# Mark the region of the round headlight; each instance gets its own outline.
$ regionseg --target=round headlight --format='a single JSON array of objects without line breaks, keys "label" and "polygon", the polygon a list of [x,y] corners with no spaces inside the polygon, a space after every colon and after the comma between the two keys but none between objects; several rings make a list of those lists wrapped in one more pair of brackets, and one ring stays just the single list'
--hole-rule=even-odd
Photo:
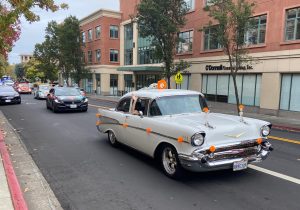
[{"label": "round headlight", "polygon": [[194,146],[201,146],[204,142],[204,134],[200,133],[198,133],[194,134],[191,138],[191,144]]},{"label": "round headlight", "polygon": [[270,133],[270,127],[268,125],[264,125],[261,129],[261,135],[264,137],[268,136]]}]

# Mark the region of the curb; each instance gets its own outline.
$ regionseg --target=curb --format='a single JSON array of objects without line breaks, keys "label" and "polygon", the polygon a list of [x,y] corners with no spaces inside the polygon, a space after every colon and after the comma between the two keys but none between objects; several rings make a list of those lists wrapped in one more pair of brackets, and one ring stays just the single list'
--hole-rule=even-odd
[{"label": "curb", "polygon": [[24,198],[17,178],[11,161],[4,141],[3,131],[1,129],[0,136],[0,152],[3,160],[3,164],[6,175],[7,180],[12,199],[12,202],[15,210],[28,210],[28,208]]}]

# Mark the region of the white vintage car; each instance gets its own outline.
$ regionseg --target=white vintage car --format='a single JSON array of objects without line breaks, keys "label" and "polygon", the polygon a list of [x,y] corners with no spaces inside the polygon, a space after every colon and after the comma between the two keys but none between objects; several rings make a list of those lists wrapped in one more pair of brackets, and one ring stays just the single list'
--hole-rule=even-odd
[{"label": "white vintage car", "polygon": [[[271,124],[267,122],[255,119],[216,113],[209,113],[204,95],[199,92],[193,91],[168,89],[164,90],[152,89],[146,89],[129,93],[123,96],[118,103],[116,109],[99,109],[96,124],[98,130],[102,133],[108,133],[108,138],[111,145],[115,146],[119,143],[125,144],[154,158],[158,159],[165,174],[172,178],[177,178],[182,175],[183,169],[195,171],[204,171],[224,169],[242,170],[247,168],[248,163],[262,161],[267,157],[272,149],[271,145],[267,140],[271,128]],[[132,114],[133,94],[138,98],[135,107],[139,114]]]}]

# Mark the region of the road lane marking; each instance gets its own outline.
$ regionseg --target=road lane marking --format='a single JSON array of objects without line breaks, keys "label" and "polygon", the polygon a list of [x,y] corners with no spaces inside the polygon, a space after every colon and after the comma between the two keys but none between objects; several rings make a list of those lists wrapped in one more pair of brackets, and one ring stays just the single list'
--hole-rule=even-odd
[{"label": "road lane marking", "polygon": [[274,176],[278,178],[284,179],[284,180],[292,182],[300,185],[300,179],[299,179],[289,176],[276,172],[266,169],[250,164],[249,163],[248,167],[255,170],[268,174]]},{"label": "road lane marking", "polygon": [[109,107],[99,106],[91,104],[89,104],[89,106],[97,108],[107,109],[111,109]]},{"label": "road lane marking", "polygon": [[282,141],[290,143],[299,144],[300,144],[300,141],[288,139],[274,136],[269,136],[270,139]]}]

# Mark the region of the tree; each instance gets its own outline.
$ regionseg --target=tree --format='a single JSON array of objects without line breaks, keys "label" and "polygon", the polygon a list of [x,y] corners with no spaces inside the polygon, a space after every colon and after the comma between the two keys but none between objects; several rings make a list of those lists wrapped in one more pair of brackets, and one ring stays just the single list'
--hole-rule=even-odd
[{"label": "tree", "polygon": [[57,80],[58,76],[58,60],[60,55],[59,54],[59,47],[57,31],[58,31],[58,24],[54,21],[48,23],[48,25],[46,29],[45,41],[43,43],[35,45],[34,56],[34,57],[38,62],[39,60],[39,68],[44,74],[44,80],[48,80],[53,81]]},{"label": "tree", "polygon": [[84,68],[84,65],[82,59],[81,43],[79,22],[76,17],[71,16],[66,18],[63,23],[59,24],[58,25],[55,21],[49,22],[46,31],[45,41],[41,44],[36,44],[34,52],[34,57],[40,62],[43,67],[43,71],[46,79],[52,80],[57,77],[58,70],[60,70],[67,82],[71,77],[78,85],[82,78],[86,77],[88,70]]},{"label": "tree", "polygon": [[41,68],[41,63],[33,58],[29,62],[25,64],[24,69],[25,67],[25,75],[26,79],[30,80],[31,82],[35,82],[38,77],[41,81],[45,82],[45,77],[44,73]]},{"label": "tree", "polygon": [[39,16],[32,11],[34,9],[38,7],[45,10],[50,10],[54,12],[61,8],[68,8],[67,4],[56,5],[53,0],[21,0],[23,1],[15,0],[1,0],[0,5],[0,53],[6,60],[8,52],[10,52],[14,42],[18,40],[20,32],[19,21],[21,16],[23,15],[27,21],[31,23],[40,20]]},{"label": "tree", "polygon": [[184,0],[141,0],[140,4],[137,5],[137,13],[136,18],[139,28],[139,32],[142,37],[151,37],[152,44],[155,48],[157,58],[163,61],[164,65],[164,75],[168,81],[168,88],[170,88],[170,78],[175,72],[171,70],[174,65],[174,50],[176,46],[178,41],[178,37],[179,29],[184,26],[185,22],[185,16],[188,10],[187,6]]},{"label": "tree", "polygon": [[16,64],[15,67],[15,73],[18,80],[23,80],[25,76],[25,70],[23,64]]},{"label": "tree", "polygon": [[73,16],[69,16],[71,17],[66,18],[63,23],[59,25],[58,32],[58,39],[59,47],[58,45],[59,54],[58,52],[59,57],[58,59],[59,67],[65,79],[69,82],[69,78],[73,78],[78,85],[80,80],[88,75],[88,70],[84,66],[82,59],[81,40],[81,33],[79,24],[79,20]]},{"label": "tree", "polygon": [[203,9],[208,12],[209,16],[214,20],[208,24],[208,28],[214,25],[214,32],[213,37],[223,48],[224,53],[228,56],[228,61],[230,65],[230,72],[233,80],[236,100],[237,110],[239,114],[239,107],[240,103],[236,81],[236,76],[238,71],[241,67],[250,63],[254,60],[252,57],[248,55],[247,46],[245,43],[245,33],[254,27],[254,20],[251,18],[253,13],[254,3],[244,0],[210,0],[210,4]]}]

